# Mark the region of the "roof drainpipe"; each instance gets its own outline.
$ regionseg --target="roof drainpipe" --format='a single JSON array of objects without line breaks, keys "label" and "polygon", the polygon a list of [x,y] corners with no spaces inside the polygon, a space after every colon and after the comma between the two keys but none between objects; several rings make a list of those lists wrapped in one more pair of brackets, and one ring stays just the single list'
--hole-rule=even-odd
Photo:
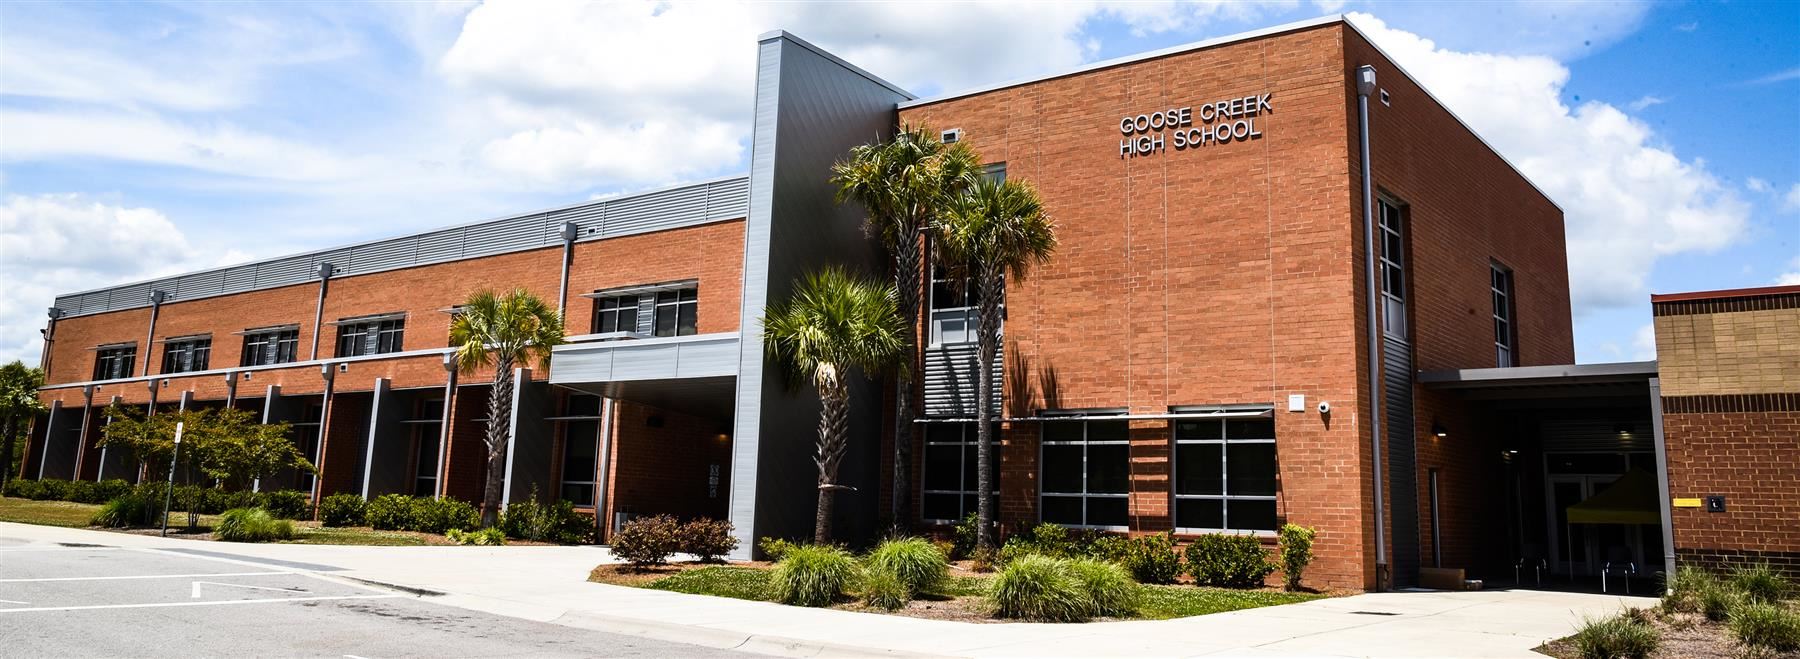
[{"label": "roof drainpipe", "polygon": [[51,360],[55,339],[54,338],[57,322],[65,313],[63,309],[54,306],[47,309],[48,320],[45,329],[41,331],[43,342],[39,369],[44,373],[48,374],[50,370]]},{"label": "roof drainpipe", "polygon": [[159,315],[161,304],[167,299],[168,295],[166,291],[158,289],[150,291],[149,296],[151,305],[148,334],[145,345],[143,366],[141,372],[146,375],[150,375],[150,371],[155,331]]},{"label": "roof drainpipe", "polygon": [[577,225],[573,222],[565,222],[561,228],[561,236],[563,243],[563,250],[558,299],[558,309],[559,317],[566,319],[565,315],[570,272],[573,254],[572,249],[579,230]]},{"label": "roof drainpipe", "polygon": [[1372,66],[1363,65],[1358,68],[1356,77],[1359,114],[1359,131],[1367,293],[1368,374],[1371,392],[1369,409],[1371,430],[1373,499],[1375,525],[1376,565],[1376,590],[1386,590],[1390,580],[1385,542],[1385,521],[1383,488],[1381,408],[1384,400],[1382,375],[1380,365],[1380,321],[1378,304],[1377,265],[1374,237],[1374,211],[1369,123],[1369,96],[1376,91],[1376,72]]},{"label": "roof drainpipe", "polygon": [[313,326],[311,346],[309,361],[318,360],[318,351],[320,336],[320,332],[322,328],[322,314],[328,290],[329,281],[334,272],[334,266],[330,263],[319,263],[317,271],[317,275],[320,281],[315,314],[315,321]]}]

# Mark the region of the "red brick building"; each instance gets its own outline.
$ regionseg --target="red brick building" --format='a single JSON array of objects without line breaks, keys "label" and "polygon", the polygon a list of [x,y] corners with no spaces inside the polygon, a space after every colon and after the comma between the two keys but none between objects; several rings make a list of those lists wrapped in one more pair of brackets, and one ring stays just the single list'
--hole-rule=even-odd
[{"label": "red brick building", "polygon": [[[1525,567],[1579,578],[1630,563],[1649,573],[1672,560],[1671,535],[1703,562],[1730,552],[1792,557],[1794,546],[1731,530],[1649,524],[1588,527],[1582,504],[1636,469],[1656,472],[1659,501],[1715,487],[1755,520],[1793,512],[1755,492],[1762,471],[1690,471],[1697,439],[1662,441],[1655,363],[1574,366],[1562,211],[1346,20],[1329,17],[1087,66],[1072,72],[923,100],[785,32],[762,37],[750,173],[386,240],[59,297],[46,333],[49,414],[36,425],[24,472],[35,477],[137,478],[135,462],[94,448],[107,401],[142,406],[236,405],[294,425],[296,441],[322,465],[320,479],[288,474],[265,486],[369,495],[397,492],[479,499],[488,423],[510,424],[506,499],[562,497],[595,514],[602,529],[631,514],[729,517],[748,556],[755,536],[805,536],[817,482],[809,456],[818,401],[788,387],[763,356],[757,318],[802,273],[829,262],[877,272],[883,261],[861,230],[860,210],[835,203],[827,168],[853,146],[904,123],[929,125],[979,150],[993,174],[1034,184],[1056,223],[1060,245],[1050,262],[1006,286],[998,498],[1005,531],[1045,522],[1130,533],[1249,533],[1266,541],[1286,522],[1320,529],[1310,583],[1344,590],[1413,585],[1430,565],[1497,582]],[[973,312],[966,288],[934,275],[925,312],[912,522],[946,525],[974,510]],[[514,372],[520,394],[506,419],[487,419],[487,376],[447,370],[447,327],[455,305],[477,287],[524,287],[565,308],[571,337],[545,368]],[[879,382],[862,382],[852,403],[855,443],[844,470],[837,528],[853,538],[881,529],[893,437]],[[1670,394],[1669,401],[1731,395],[1732,420],[1697,419],[1777,436],[1794,428],[1771,394],[1794,394],[1791,368],[1756,390]]]}]

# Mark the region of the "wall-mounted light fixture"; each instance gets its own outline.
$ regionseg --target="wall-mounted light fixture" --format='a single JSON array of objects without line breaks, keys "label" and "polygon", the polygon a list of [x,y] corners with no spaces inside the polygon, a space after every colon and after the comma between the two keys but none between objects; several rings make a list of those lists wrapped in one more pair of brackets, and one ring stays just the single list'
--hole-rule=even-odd
[{"label": "wall-mounted light fixture", "polygon": [[1635,431],[1634,425],[1629,423],[1619,423],[1614,425],[1614,431],[1622,438],[1629,438]]},{"label": "wall-mounted light fixture", "polygon": [[1432,433],[1435,437],[1444,438],[1448,436],[1448,431],[1446,427],[1436,420],[1434,418],[1432,425]]}]

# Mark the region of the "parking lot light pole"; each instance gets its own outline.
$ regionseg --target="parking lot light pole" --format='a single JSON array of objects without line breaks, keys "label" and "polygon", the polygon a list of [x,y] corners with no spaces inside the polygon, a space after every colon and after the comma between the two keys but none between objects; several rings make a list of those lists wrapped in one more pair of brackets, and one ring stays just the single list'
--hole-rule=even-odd
[{"label": "parking lot light pole", "polygon": [[174,482],[174,475],[185,422],[178,422],[175,430],[174,443],[168,475],[168,486],[165,491],[165,505],[161,513],[161,536],[166,538],[167,530],[167,515],[172,503],[172,493]]}]

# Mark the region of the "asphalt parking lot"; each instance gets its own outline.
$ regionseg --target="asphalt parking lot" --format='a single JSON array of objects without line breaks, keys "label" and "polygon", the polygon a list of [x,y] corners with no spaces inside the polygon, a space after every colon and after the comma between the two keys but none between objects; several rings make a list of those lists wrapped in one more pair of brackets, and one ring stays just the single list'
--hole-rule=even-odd
[{"label": "asphalt parking lot", "polygon": [[370,658],[415,656],[536,657],[612,656],[625,657],[682,657],[727,656],[731,652],[485,614],[431,603],[429,597],[371,586],[331,576],[332,567],[238,557],[220,551],[143,549],[76,545],[0,545],[0,657],[96,656],[289,656]]}]

